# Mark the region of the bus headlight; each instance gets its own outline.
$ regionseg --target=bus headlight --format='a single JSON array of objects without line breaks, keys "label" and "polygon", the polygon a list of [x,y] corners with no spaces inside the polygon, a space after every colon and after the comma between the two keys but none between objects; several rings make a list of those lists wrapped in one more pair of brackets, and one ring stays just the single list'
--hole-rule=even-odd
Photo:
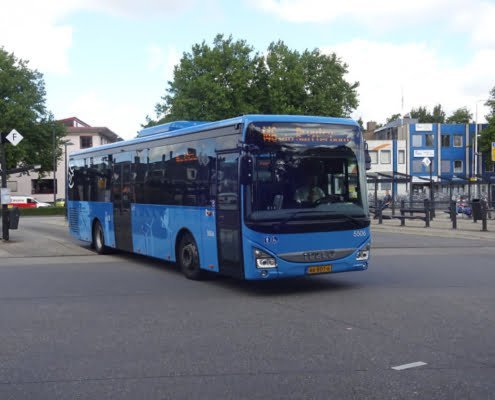
[{"label": "bus headlight", "polygon": [[275,258],[264,252],[258,249],[254,248],[254,256],[256,264],[256,267],[260,269],[266,269],[275,268],[277,267],[277,263]]},{"label": "bus headlight", "polygon": [[365,261],[369,259],[370,253],[370,245],[369,243],[367,244],[357,252],[356,259],[358,261]]}]

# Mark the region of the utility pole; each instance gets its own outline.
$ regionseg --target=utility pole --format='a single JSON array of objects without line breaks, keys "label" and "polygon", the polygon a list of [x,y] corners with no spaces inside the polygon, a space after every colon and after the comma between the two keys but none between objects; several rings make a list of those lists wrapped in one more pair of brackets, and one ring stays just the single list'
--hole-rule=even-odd
[{"label": "utility pole", "polygon": [[56,143],[55,126],[52,126],[52,141],[53,161],[53,206],[55,207],[56,203],[57,185],[56,173],[57,169],[57,162],[56,147]]},{"label": "utility pole", "polygon": [[[0,133],[0,147],[1,167],[2,171],[1,176],[1,187],[3,192],[7,187],[7,167],[5,151],[5,143],[6,141],[4,133]],[[4,204],[2,201],[2,238],[5,242],[9,240],[9,233],[8,212],[8,204]]]},{"label": "utility pole", "polygon": [[[5,199],[7,190],[7,173],[8,175],[5,150],[6,146],[6,142],[9,141],[13,146],[17,146],[23,138],[21,134],[14,129],[12,129],[8,134],[0,132],[0,158],[2,170],[1,177],[1,191]],[[9,212],[8,205],[6,201],[2,201],[2,238],[5,242],[9,240],[10,217]]]},{"label": "utility pole", "polygon": [[430,198],[431,216],[435,216],[434,207],[434,196],[433,189],[434,191],[433,176],[433,161],[431,161],[429,165],[430,183]]}]

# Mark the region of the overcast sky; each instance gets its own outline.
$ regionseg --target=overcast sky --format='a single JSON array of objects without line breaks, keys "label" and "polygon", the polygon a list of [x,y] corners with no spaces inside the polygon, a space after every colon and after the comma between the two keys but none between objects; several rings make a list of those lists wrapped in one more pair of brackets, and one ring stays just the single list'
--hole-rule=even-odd
[{"label": "overcast sky", "polygon": [[448,113],[459,107],[468,107],[482,122],[487,111],[482,104],[495,84],[495,0],[338,0],[62,0],[0,0],[0,46],[19,57],[30,61],[30,67],[38,69],[44,76],[47,94],[47,105],[57,119],[75,116],[94,126],[105,126],[125,138],[133,138],[148,114],[154,117],[154,106],[164,94],[174,66],[184,52],[190,51],[192,45],[204,41],[210,44],[217,33],[232,34],[235,39],[244,39],[258,51],[264,52],[272,41],[283,40],[290,48],[299,50],[319,48],[325,52],[334,52],[350,66],[346,80],[361,82],[358,90],[360,105],[352,117],[383,122],[392,114],[410,111],[411,107],[426,106],[431,110],[439,102]]}]

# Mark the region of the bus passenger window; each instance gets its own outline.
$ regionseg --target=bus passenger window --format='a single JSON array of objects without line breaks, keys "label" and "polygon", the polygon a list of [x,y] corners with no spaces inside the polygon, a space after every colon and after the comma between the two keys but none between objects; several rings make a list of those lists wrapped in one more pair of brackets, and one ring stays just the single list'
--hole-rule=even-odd
[{"label": "bus passenger window", "polygon": [[229,155],[229,154],[218,159],[217,193],[217,203],[219,208],[224,209],[230,209],[234,210],[238,208],[238,179],[237,166],[238,154]]}]

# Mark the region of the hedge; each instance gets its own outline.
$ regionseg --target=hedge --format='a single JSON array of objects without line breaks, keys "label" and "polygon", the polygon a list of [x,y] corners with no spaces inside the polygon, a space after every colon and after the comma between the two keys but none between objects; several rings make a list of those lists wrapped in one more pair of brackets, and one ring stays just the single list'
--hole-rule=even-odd
[{"label": "hedge", "polygon": [[42,207],[38,208],[19,208],[20,214],[22,216],[48,216],[59,215],[63,216],[66,215],[66,209],[63,207]]}]

